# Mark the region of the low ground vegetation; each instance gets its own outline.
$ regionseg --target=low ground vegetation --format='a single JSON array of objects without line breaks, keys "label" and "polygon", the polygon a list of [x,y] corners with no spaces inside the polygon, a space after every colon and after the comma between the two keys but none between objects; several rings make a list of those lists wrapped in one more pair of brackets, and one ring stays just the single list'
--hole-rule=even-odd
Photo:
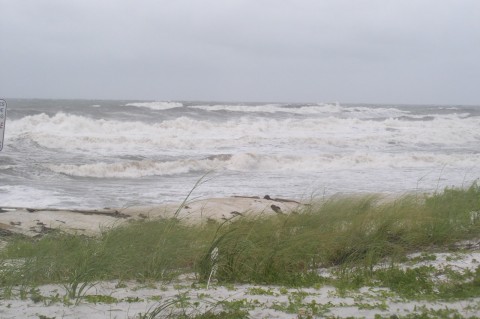
[{"label": "low ground vegetation", "polygon": [[[437,251],[459,252],[458,242],[480,238],[480,188],[476,183],[466,189],[449,189],[430,195],[408,195],[387,202],[377,195],[341,197],[315,202],[296,212],[266,216],[259,214],[254,217],[237,216],[222,222],[209,221],[201,224],[189,225],[176,218],[138,221],[106,231],[100,236],[92,238],[56,232],[34,239],[22,237],[7,238],[8,244],[0,253],[0,297],[5,300],[14,295],[28,295],[46,302],[106,302],[107,298],[86,294],[96,282],[116,280],[120,282],[170,282],[185,274],[194,274],[196,285],[209,285],[212,280],[218,285],[245,284],[281,286],[286,289],[329,286],[335,287],[338,294],[344,295],[365,287],[379,287],[386,288],[400,298],[420,300],[455,300],[480,297],[480,268],[461,270],[451,268],[439,269],[431,266],[403,267],[409,254],[416,252],[433,252],[418,256],[416,262],[434,260]],[[322,314],[328,306],[305,302],[302,297],[290,295],[288,303],[276,305],[284,310],[297,313],[307,309],[306,316]],[[193,318],[215,318],[221,312],[223,318],[240,318],[248,316],[248,307],[234,307],[224,303],[221,308],[197,314]],[[35,295],[36,287],[47,284],[62,284],[66,294],[54,300]],[[172,305],[167,304],[143,314],[143,318],[154,318],[179,303],[177,299]],[[372,304],[357,303],[359,307],[385,307],[380,300]],[[266,288],[256,288],[259,294],[280,293]],[[423,309],[424,316],[404,318],[433,318],[428,309]],[[328,269],[328,275],[321,270]]]}]

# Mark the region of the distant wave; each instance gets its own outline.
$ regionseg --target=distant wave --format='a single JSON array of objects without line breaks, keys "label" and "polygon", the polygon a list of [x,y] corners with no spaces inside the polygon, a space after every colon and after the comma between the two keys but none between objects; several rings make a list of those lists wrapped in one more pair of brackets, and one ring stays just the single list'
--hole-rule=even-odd
[{"label": "distant wave", "polygon": [[195,105],[189,106],[189,108],[200,109],[210,111],[223,111],[253,113],[274,113],[279,112],[298,113],[302,112],[298,109],[294,108],[290,108],[284,107],[278,104],[265,104],[263,105]]},{"label": "distant wave", "polygon": [[181,107],[183,107],[183,104],[178,102],[165,102],[160,101],[156,102],[143,102],[129,103],[125,105],[128,106],[132,106],[137,107],[148,108],[154,110],[164,110],[176,108]]},{"label": "distant wave", "polygon": [[188,107],[191,108],[200,109],[210,111],[225,111],[251,113],[287,113],[303,115],[321,115],[328,116],[330,115],[337,116],[341,113],[345,114],[348,117],[360,118],[391,117],[396,117],[411,113],[394,108],[382,108],[378,107],[374,108],[364,107],[352,107],[342,106],[338,104],[322,104],[298,106],[275,104],[253,105],[193,105]]},{"label": "distant wave", "polygon": [[[342,106],[339,104],[318,103],[320,104],[304,105],[270,104],[251,105],[235,104],[217,104],[211,105],[205,104],[193,105],[189,105],[188,108],[197,109],[214,112],[220,111],[250,113],[286,113],[302,115],[322,115],[327,116],[332,115],[336,116],[341,113],[349,117],[361,118],[390,117],[396,117],[408,114],[411,112],[401,110],[394,108],[369,107],[357,106]],[[152,109],[153,110],[165,110],[186,106],[182,103],[176,102],[154,101],[156,102],[138,102],[125,104],[128,106],[132,106]]]}]

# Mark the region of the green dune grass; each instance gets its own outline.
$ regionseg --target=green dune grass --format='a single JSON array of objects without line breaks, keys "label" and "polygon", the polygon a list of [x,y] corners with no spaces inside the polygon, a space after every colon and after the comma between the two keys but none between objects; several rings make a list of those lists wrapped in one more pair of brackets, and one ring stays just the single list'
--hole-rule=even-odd
[{"label": "green dune grass", "polygon": [[[333,198],[323,202],[313,203],[300,211],[272,216],[242,217],[238,216],[227,222],[210,222],[194,225],[187,225],[176,219],[167,219],[138,221],[106,231],[99,237],[92,238],[55,232],[38,239],[24,238],[19,237],[10,239],[8,245],[0,254],[0,286],[5,287],[16,285],[34,286],[49,283],[66,283],[74,290],[73,294],[81,292],[81,283],[112,279],[145,281],[150,280],[169,280],[182,273],[195,273],[199,282],[207,282],[210,276],[223,283],[242,283],[275,284],[294,286],[311,286],[328,280],[318,275],[318,268],[334,266],[342,270],[348,282],[355,282],[349,269],[361,271],[363,279],[357,284],[363,284],[370,274],[374,275],[373,266],[380,261],[396,264],[410,252],[427,250],[437,246],[446,247],[462,240],[478,238],[480,234],[480,187],[475,183],[466,189],[451,188],[432,195],[407,195],[388,202],[375,195]],[[218,257],[212,261],[211,252],[218,248]]]}]

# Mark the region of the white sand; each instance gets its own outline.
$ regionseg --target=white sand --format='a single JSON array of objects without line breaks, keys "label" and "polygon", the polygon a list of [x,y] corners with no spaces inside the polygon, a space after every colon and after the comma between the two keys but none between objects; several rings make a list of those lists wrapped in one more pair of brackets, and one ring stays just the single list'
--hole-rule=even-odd
[{"label": "white sand", "polygon": [[[120,319],[135,318],[173,300],[183,300],[185,305],[166,309],[162,314],[185,311],[189,314],[198,314],[207,310],[222,311],[221,301],[243,303],[244,309],[249,311],[250,318],[299,318],[300,307],[306,309],[314,303],[318,310],[315,318],[330,316],[364,318],[373,318],[378,314],[386,317],[392,315],[406,315],[432,309],[449,309],[467,317],[480,317],[480,298],[452,302],[438,301],[433,302],[405,300],[383,288],[363,288],[355,292],[350,292],[342,296],[332,287],[325,287],[302,289],[287,289],[275,286],[261,286],[241,285],[226,287],[214,284],[208,289],[204,286],[198,286],[192,274],[170,284],[154,283],[141,284],[134,282],[121,283],[117,282],[96,282],[83,295],[113,296],[112,303],[90,301],[85,298],[80,298],[77,305],[62,302],[67,290],[61,285],[47,285],[38,288],[38,294],[42,296],[41,300],[36,299],[29,288],[22,300],[21,286],[15,288],[11,296],[0,294],[0,318],[79,318],[116,318]],[[30,212],[24,208],[12,209],[0,213],[0,230],[6,234],[10,232],[34,236],[41,234],[51,228],[80,234],[95,235],[106,229],[132,220],[149,218],[154,219],[174,216],[179,205],[166,205],[157,207],[133,207],[121,209],[108,209],[95,211],[41,210]],[[303,206],[298,203],[252,198],[232,198],[200,200],[190,202],[177,213],[177,218],[190,222],[201,222],[210,219],[227,219],[235,215],[262,214],[277,214],[270,205],[276,205],[284,214]],[[460,248],[468,248],[467,252],[441,252],[433,254],[436,258],[424,258],[419,254],[410,255],[412,261],[405,263],[402,267],[434,266],[440,273],[449,267],[457,271],[474,271],[480,264],[480,248],[479,241],[469,243],[462,243]],[[332,274],[332,269],[325,269],[320,272],[326,275]],[[445,280],[440,275],[437,280]]]},{"label": "white sand", "polygon": [[[112,318],[133,319],[173,300],[177,300],[176,306],[171,306],[160,313],[164,316],[173,313],[199,314],[209,310],[218,312],[229,307],[220,305],[223,302],[241,304],[249,313],[250,318],[299,318],[298,314],[302,308],[306,311],[313,305],[317,306],[315,318],[330,316],[341,318],[374,318],[377,314],[386,317],[393,315],[403,316],[414,313],[419,314],[427,310],[448,309],[466,317],[480,317],[480,298],[452,302],[440,301],[415,301],[403,299],[385,288],[365,287],[358,291],[348,292],[344,295],[339,295],[335,288],[327,286],[317,288],[289,289],[276,286],[257,286],[249,285],[223,286],[213,285],[208,289],[197,284],[192,274],[169,284],[153,283],[120,282],[116,281],[94,283],[82,296],[95,295],[112,297],[110,303],[89,301],[85,298],[80,298],[78,304],[63,304],[62,297],[67,293],[62,285],[48,285],[40,287],[38,293],[45,299],[35,302],[29,292],[24,300],[19,297],[21,288],[17,287],[14,298],[0,300],[0,319],[17,318],[55,318]],[[455,265],[479,265],[480,251],[465,253],[440,253],[436,261],[429,261],[428,264],[440,270],[453,266],[445,259],[454,259]]]},{"label": "white sand", "polygon": [[255,198],[237,197],[217,198],[197,200],[186,203],[184,207],[179,210],[180,204],[173,204],[157,206],[150,206],[95,210],[66,210],[14,208],[4,208],[0,215],[0,231],[19,233],[30,236],[34,236],[44,233],[50,229],[59,229],[66,232],[89,235],[95,235],[104,230],[132,220],[150,218],[150,219],[176,217],[187,222],[201,222],[210,219],[218,220],[231,218],[236,215],[263,214],[276,214],[272,208],[272,204],[286,214],[302,205],[294,201],[288,202],[281,200],[271,200]]}]

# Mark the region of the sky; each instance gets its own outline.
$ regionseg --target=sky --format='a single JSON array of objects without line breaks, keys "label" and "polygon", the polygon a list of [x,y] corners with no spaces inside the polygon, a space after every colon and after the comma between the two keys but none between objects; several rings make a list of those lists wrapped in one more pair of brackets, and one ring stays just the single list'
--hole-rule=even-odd
[{"label": "sky", "polygon": [[0,98],[62,98],[209,101],[308,102],[438,104],[465,104],[480,105],[480,1],[475,0],[141,0],[0,0]]}]

